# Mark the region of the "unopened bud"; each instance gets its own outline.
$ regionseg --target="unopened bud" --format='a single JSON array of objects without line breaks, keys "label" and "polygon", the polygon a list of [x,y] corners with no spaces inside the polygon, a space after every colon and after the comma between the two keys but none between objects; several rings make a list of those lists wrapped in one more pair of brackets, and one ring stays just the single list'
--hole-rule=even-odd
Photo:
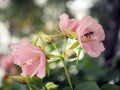
[{"label": "unopened bud", "polygon": [[76,58],[77,55],[76,54],[73,50],[69,49],[65,51],[64,54],[68,59]]},{"label": "unopened bud", "polygon": [[40,35],[42,39],[42,40],[47,43],[50,43],[54,41],[52,37],[48,35],[43,33],[42,31]]}]

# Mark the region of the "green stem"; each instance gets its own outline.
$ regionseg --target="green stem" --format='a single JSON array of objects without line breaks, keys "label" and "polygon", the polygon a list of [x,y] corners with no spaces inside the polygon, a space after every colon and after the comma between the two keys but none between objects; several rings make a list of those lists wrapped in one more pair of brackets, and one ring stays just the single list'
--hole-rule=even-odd
[{"label": "green stem", "polygon": [[27,76],[26,75],[26,79],[29,90],[32,90],[32,88],[29,81],[29,77]]},{"label": "green stem", "polygon": [[40,89],[35,86],[35,85],[31,85],[36,89],[34,90],[38,90]]},{"label": "green stem", "polygon": [[78,62],[81,51],[82,48],[80,47],[78,51],[78,56],[77,57],[76,64],[78,64]]},{"label": "green stem", "polygon": [[61,32],[57,27],[55,24],[52,24],[55,30],[59,33],[61,33]]},{"label": "green stem", "polygon": [[67,40],[66,36],[64,36],[65,40],[65,42],[62,54],[64,57],[64,53],[67,45]]},{"label": "green stem", "polygon": [[60,60],[61,59],[56,59],[54,60],[48,60],[48,64],[49,63],[55,62]]},{"label": "green stem", "polygon": [[[73,89],[72,83],[67,69],[65,62],[63,58],[61,58],[62,62],[63,63],[66,76],[70,87],[71,88]],[[58,52],[60,55],[60,53],[55,44],[53,43],[52,43],[54,47]]]},{"label": "green stem", "polygon": [[54,43],[52,43],[52,44],[56,51],[60,54],[59,50],[58,49]]},{"label": "green stem", "polygon": [[64,66],[65,73],[70,87],[71,88],[73,89],[72,83],[67,69],[65,62],[63,59],[61,59]]},{"label": "green stem", "polygon": [[50,36],[54,37],[61,36],[65,36],[65,35],[61,33],[62,34],[50,35]]}]

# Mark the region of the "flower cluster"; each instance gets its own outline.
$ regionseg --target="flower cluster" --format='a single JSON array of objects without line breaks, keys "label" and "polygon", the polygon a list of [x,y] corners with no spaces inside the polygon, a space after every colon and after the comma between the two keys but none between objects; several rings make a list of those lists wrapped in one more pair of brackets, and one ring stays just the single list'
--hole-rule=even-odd
[{"label": "flower cluster", "polygon": [[[11,54],[9,56],[6,61],[4,60],[1,61],[1,65],[6,68],[8,68],[12,66],[14,64],[18,65],[21,69],[22,71],[21,75],[25,77],[25,76],[29,75],[31,79],[35,75],[40,78],[44,78],[46,73],[46,63],[48,58],[51,58],[49,56],[60,58],[62,59],[66,57],[64,56],[66,55],[71,56],[73,54],[72,50],[68,49],[70,50],[66,52],[64,50],[65,54],[65,55],[58,56],[57,56],[50,54],[47,56],[47,54],[41,46],[38,46],[35,44],[38,40],[38,38],[43,38],[41,39],[45,42],[49,42],[49,43],[53,41],[51,37],[50,36],[43,33],[39,33],[42,35],[38,35],[38,36],[35,41],[35,43],[29,42],[28,40],[24,40],[19,43],[12,43],[10,46],[10,47],[12,50]],[[105,38],[104,30],[103,29],[101,25],[95,22],[93,18],[89,16],[85,16],[80,20],[73,19],[69,19],[69,16],[66,14],[62,14],[60,17],[59,26],[61,31],[63,35],[65,35],[70,38],[72,37],[73,38],[77,40],[78,44],[81,48],[85,49],[85,50],[90,56],[94,57],[98,57],[103,50],[104,52],[104,46],[102,42]],[[68,79],[70,87],[72,88],[72,85],[71,85],[69,76],[67,70],[65,66],[64,59],[63,62],[65,69],[66,75]]]},{"label": "flower cluster", "polygon": [[59,23],[60,29],[65,35],[69,36],[69,33],[66,32],[66,29],[68,29],[76,33],[77,35],[78,40],[81,46],[82,47],[83,47],[90,56],[94,57],[98,57],[102,51],[104,51],[105,48],[104,47],[102,43],[102,42],[105,38],[105,35],[103,29],[101,25],[95,22],[93,18],[89,16],[84,16],[81,20],[69,19],[69,16],[66,14],[62,14],[60,17],[60,21]]}]

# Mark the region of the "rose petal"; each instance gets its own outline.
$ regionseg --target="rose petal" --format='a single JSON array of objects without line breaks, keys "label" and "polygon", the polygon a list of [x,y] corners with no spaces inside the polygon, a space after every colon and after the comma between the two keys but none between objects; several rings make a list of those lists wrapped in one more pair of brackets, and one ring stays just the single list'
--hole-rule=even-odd
[{"label": "rose petal", "polygon": [[91,42],[87,43],[82,43],[82,45],[85,50],[90,56],[94,57],[98,57],[102,51],[106,50],[105,49],[102,43],[101,42],[97,43],[99,42]]},{"label": "rose petal", "polygon": [[66,14],[62,14],[60,17],[59,26],[61,31],[68,36],[70,35],[64,30],[65,28],[68,29],[73,30],[71,31],[75,32],[79,24],[79,21],[74,19],[69,19],[69,16]]}]

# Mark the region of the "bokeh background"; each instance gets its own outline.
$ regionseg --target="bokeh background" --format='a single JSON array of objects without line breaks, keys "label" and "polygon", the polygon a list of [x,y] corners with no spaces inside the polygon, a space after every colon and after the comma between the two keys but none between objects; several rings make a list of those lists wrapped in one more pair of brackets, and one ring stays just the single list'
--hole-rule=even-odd
[{"label": "bokeh background", "polygon": [[[10,51],[9,46],[10,43],[20,41],[24,38],[28,38],[32,39],[39,31],[42,31],[48,34],[54,34],[55,30],[54,24],[58,27],[59,17],[62,13],[67,13],[72,18],[81,19],[84,15],[89,15],[96,19],[103,27],[105,32],[106,38],[103,42],[105,46],[105,52],[104,52],[97,58],[92,58],[88,56],[88,55],[84,53],[82,58],[79,60],[79,64],[76,65],[74,61],[67,64],[72,80],[73,84],[75,85],[78,83],[88,81],[93,81],[97,82],[98,85],[101,86],[108,83],[113,84],[120,85],[120,0],[0,0],[0,57],[4,56],[9,54]],[[46,77],[44,81],[54,81],[55,84],[59,84],[60,86],[59,90],[63,87],[68,85],[63,69],[60,63],[61,62],[50,63],[51,69],[51,73],[50,78]],[[7,80],[4,76],[5,72],[1,67],[0,69],[0,90],[27,90],[26,86],[19,83],[11,80]],[[52,51],[52,46],[51,49]]]}]

